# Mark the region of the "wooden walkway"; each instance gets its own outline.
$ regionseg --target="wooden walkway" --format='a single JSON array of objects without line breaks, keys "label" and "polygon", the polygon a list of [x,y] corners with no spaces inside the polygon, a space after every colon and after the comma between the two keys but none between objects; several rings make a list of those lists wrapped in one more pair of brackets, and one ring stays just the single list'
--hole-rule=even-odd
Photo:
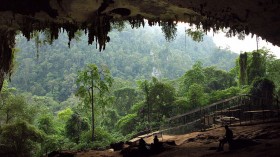
[{"label": "wooden walkway", "polygon": [[[249,95],[241,95],[219,101],[206,106],[194,109],[183,114],[172,117],[167,120],[165,125],[161,127],[160,132],[171,134],[180,134],[185,133],[202,130],[215,126],[229,124],[227,125],[236,124],[242,125],[245,121],[246,123],[258,120],[265,121],[272,118],[276,118],[280,120],[280,113],[279,104],[280,106],[279,100],[275,99],[271,100],[268,100],[264,98],[259,98],[253,97]],[[271,102],[271,104],[267,105],[267,102]]]}]

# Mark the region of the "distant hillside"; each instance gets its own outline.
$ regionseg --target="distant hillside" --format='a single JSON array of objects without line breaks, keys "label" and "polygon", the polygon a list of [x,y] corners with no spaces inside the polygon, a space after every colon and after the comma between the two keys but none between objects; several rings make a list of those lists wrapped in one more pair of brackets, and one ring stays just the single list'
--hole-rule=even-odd
[{"label": "distant hillside", "polygon": [[94,63],[98,65],[105,65],[109,67],[113,76],[132,81],[138,79],[149,79],[152,75],[162,78],[174,79],[179,77],[189,70],[196,61],[202,61],[205,66],[216,66],[221,69],[228,70],[234,67],[235,61],[238,55],[229,51],[219,49],[213,42],[210,37],[204,36],[203,42],[195,42],[190,37],[186,36],[184,30],[178,28],[176,40],[170,42],[166,41],[164,35],[159,27],[149,27],[133,29],[127,26],[122,32],[114,30],[109,34],[110,40],[106,47],[105,51],[99,52],[95,45],[88,45],[88,41],[87,36],[83,33],[74,40],[72,40],[70,48],[68,48],[68,37],[66,33],[61,33],[58,40],[53,41],[52,45],[43,44],[45,34],[40,34],[32,40],[27,42],[23,36],[18,35],[16,40],[18,51],[16,58],[18,64],[15,72],[13,76],[11,85],[21,90],[31,92],[37,95],[55,95],[58,100],[65,100],[70,94],[74,92],[76,88],[75,81],[77,71],[82,69],[87,63]]}]

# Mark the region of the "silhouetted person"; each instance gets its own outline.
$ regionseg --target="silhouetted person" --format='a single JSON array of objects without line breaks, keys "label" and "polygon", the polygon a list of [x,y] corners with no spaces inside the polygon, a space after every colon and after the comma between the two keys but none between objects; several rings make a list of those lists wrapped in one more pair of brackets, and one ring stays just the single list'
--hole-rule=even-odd
[{"label": "silhouetted person", "polygon": [[162,143],[160,143],[158,138],[157,135],[155,135],[153,141],[154,141],[151,145],[151,147],[152,153],[156,153],[160,152],[162,147]]},{"label": "silhouetted person", "polygon": [[142,137],[139,141],[139,146],[138,147],[140,151],[146,151],[147,149],[146,145],[147,145],[143,138]]},{"label": "silhouetted person", "polygon": [[159,144],[159,140],[156,134],[153,140],[154,141],[154,145],[158,145]]},{"label": "silhouetted person", "polygon": [[233,134],[232,130],[228,128],[228,125],[225,125],[225,127],[226,133],[224,138],[220,140],[218,151],[223,151],[224,144],[226,143],[230,144],[229,145],[230,148],[233,140]]}]

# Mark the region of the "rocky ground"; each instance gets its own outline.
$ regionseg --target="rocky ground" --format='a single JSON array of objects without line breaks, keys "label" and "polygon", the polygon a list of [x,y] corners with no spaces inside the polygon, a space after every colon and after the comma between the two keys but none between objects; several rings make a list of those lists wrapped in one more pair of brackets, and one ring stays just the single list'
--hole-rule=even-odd
[{"label": "rocky ground", "polygon": [[[141,155],[143,156],[166,157],[232,157],[249,157],[247,156],[256,157],[280,157],[280,122],[270,122],[256,125],[238,126],[232,126],[230,127],[233,131],[236,144],[234,150],[229,150],[227,143],[225,146],[224,151],[219,152],[215,151],[219,143],[219,138],[224,135],[225,131],[223,127],[212,128],[212,129],[202,132],[194,132],[189,134],[172,136],[170,135],[163,135],[163,141],[163,142],[170,141],[175,141],[176,145],[170,145],[164,144],[164,150],[158,154],[148,155]],[[75,156],[80,157],[122,157],[121,151],[111,151],[113,150],[99,151],[90,150],[87,151],[75,153]],[[144,139],[147,143],[152,143],[153,138],[152,136]],[[130,155],[135,157],[135,154]],[[160,138],[160,142],[162,139]]]}]

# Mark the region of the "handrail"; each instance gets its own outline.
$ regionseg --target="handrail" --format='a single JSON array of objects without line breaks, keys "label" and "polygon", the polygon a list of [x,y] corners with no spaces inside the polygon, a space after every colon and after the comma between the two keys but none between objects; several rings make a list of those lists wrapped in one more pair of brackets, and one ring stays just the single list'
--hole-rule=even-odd
[{"label": "handrail", "polygon": [[199,111],[205,109],[212,107],[219,104],[227,102],[240,97],[243,96],[249,96],[247,95],[239,95],[237,96],[236,96],[222,100],[219,101],[203,107],[199,108],[186,112],[186,113],[171,117],[172,118],[165,119],[168,121],[175,119],[191,114]]},{"label": "handrail", "polygon": [[[246,94],[242,94],[218,101],[209,105],[203,107],[197,108],[182,114],[174,116],[170,118],[166,119],[166,121],[165,126],[161,126],[165,129],[161,129],[162,132],[167,131],[174,129],[178,129],[182,127],[188,126],[192,124],[200,121],[205,124],[205,117],[209,115],[216,115],[217,110],[218,111],[225,111],[236,108],[242,108],[239,110],[249,110],[244,108],[244,105],[249,107],[253,105],[251,103],[255,102],[256,100],[266,100],[270,98],[260,97],[254,96]],[[277,101],[278,111],[278,117],[280,118],[279,102],[280,102],[276,97],[273,97],[273,102]],[[233,100],[239,100],[237,101],[233,101],[233,103],[225,104],[223,103],[227,103]],[[191,115],[193,114],[195,114],[194,115],[188,118],[185,116]],[[262,107],[262,109],[263,114],[265,110]],[[222,108],[218,105],[223,104]],[[241,113],[237,113],[238,115],[243,114],[243,112]],[[246,121],[246,117],[248,118],[249,117],[245,115],[245,119]],[[171,127],[170,124],[174,124]],[[208,119],[208,124],[209,122],[209,117]],[[241,121],[240,119],[240,125],[241,123],[242,119]],[[173,121],[174,123],[169,123]],[[211,107],[216,107],[217,108],[213,108]],[[242,115],[243,120],[244,116]],[[174,121],[174,120],[178,120],[179,121]],[[263,101],[259,102],[263,103]],[[251,118],[249,118],[250,120],[251,122]],[[263,117],[264,119],[264,114]],[[184,119],[179,119],[182,118]]]}]

